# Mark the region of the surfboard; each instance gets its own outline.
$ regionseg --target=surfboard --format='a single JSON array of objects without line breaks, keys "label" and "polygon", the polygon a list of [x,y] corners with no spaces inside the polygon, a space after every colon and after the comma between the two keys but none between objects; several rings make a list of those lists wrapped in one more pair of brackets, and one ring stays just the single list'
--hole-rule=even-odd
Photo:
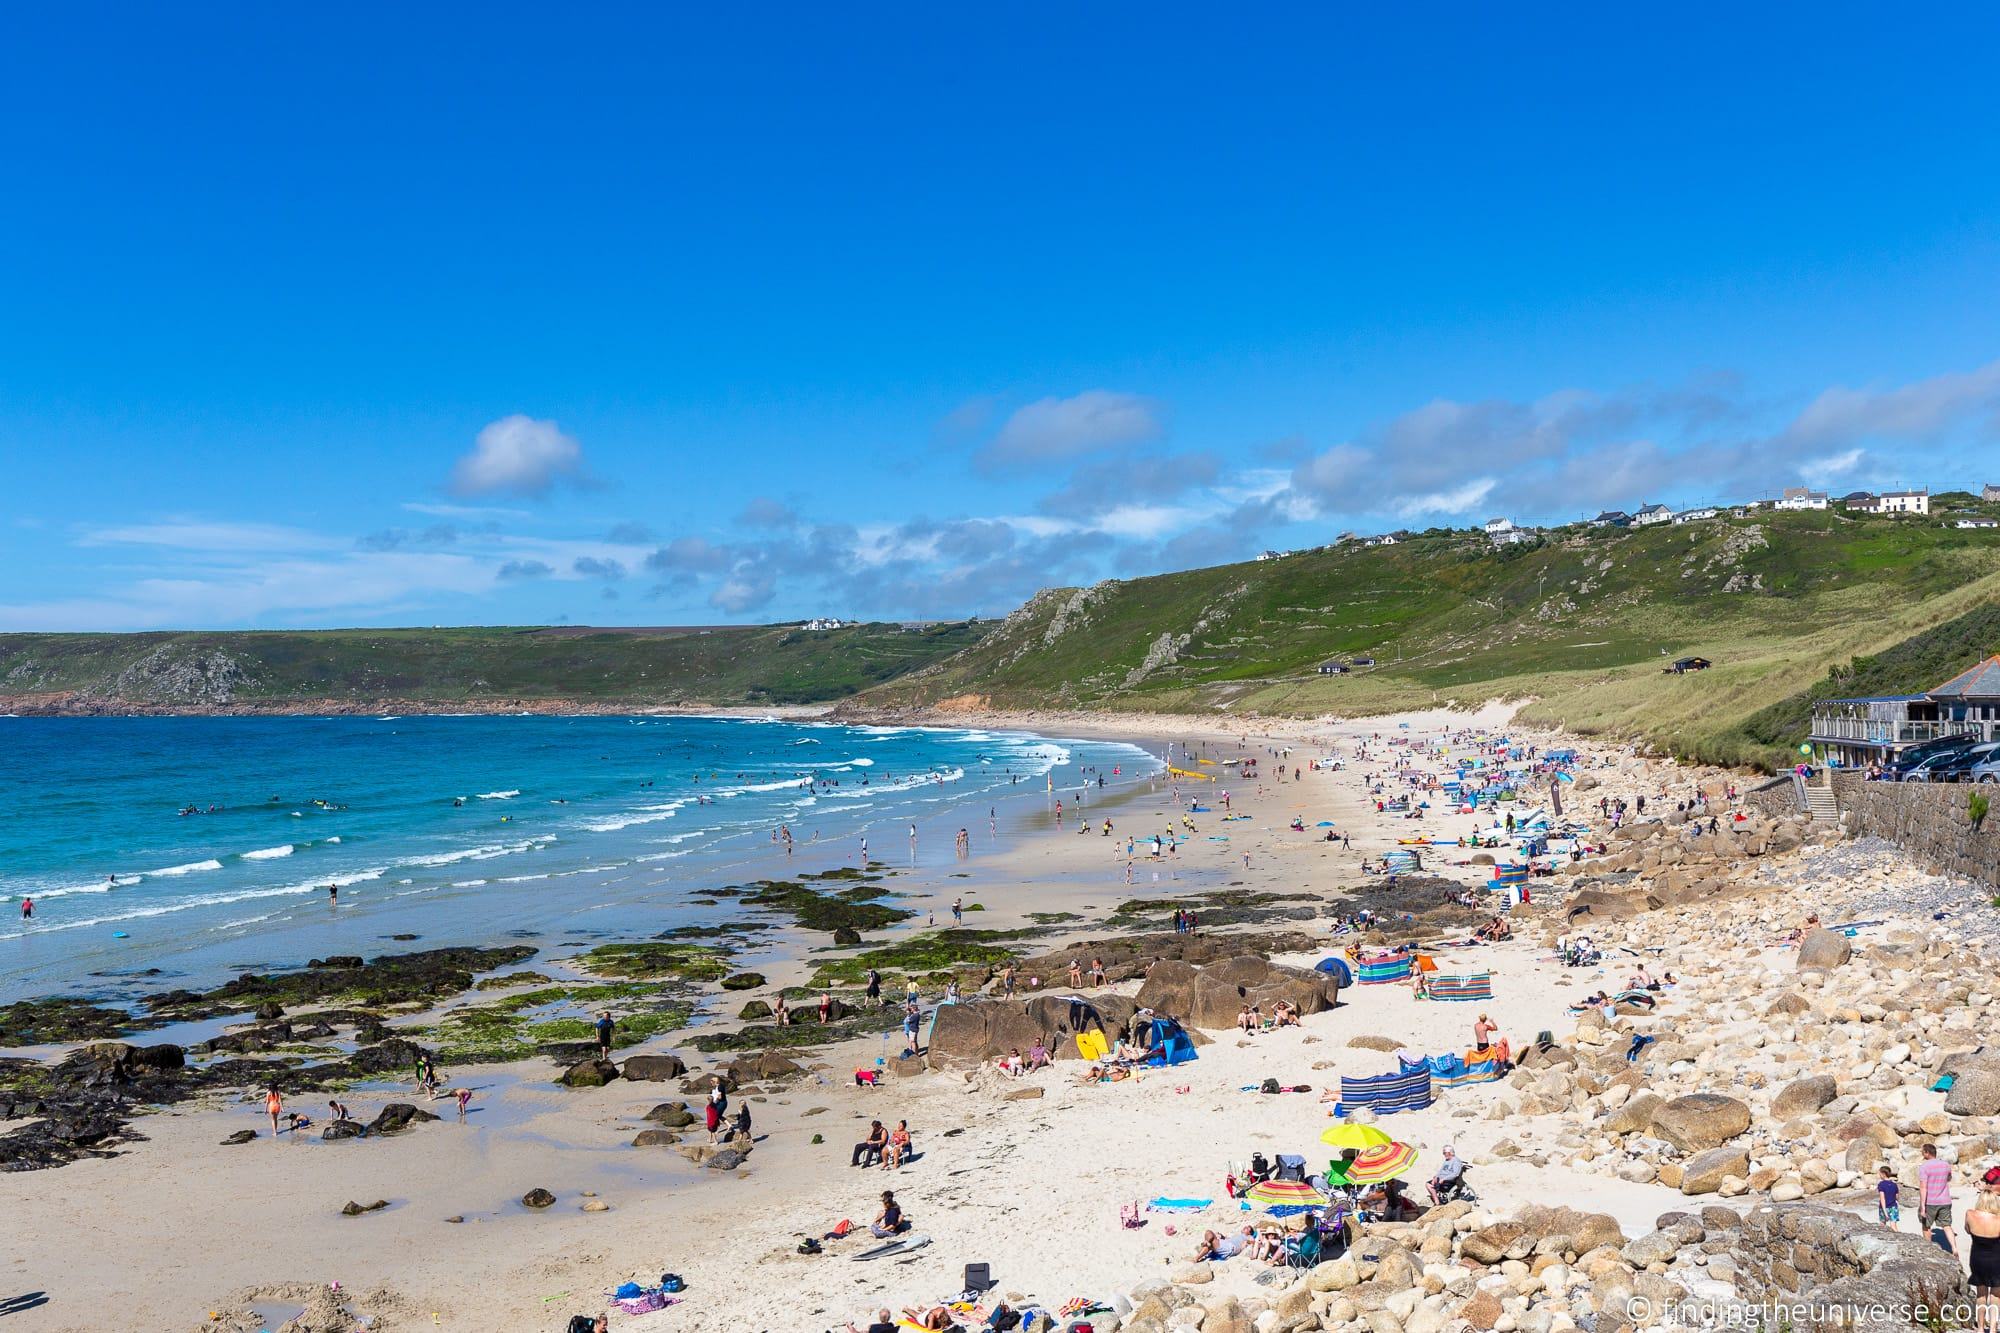
[{"label": "surfboard", "polygon": [[1099,1029],[1078,1033],[1075,1039],[1079,1055],[1086,1060],[1098,1060],[1108,1055],[1108,1041],[1105,1033]]},{"label": "surfboard", "polygon": [[906,1253],[926,1247],[932,1242],[929,1236],[921,1234],[912,1234],[871,1248],[853,1256],[854,1261],[869,1261]]}]

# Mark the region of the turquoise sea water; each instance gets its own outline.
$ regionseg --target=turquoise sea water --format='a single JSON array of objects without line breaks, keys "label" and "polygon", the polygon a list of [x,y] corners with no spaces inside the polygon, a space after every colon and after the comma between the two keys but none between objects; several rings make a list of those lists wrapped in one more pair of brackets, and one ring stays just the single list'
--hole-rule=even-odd
[{"label": "turquoise sea water", "polygon": [[[242,969],[295,965],[311,955],[495,942],[514,934],[581,930],[637,936],[718,916],[686,901],[737,876],[787,873],[773,858],[772,830],[788,825],[799,849],[791,871],[857,862],[864,837],[875,860],[949,862],[956,831],[1017,817],[1101,774],[1113,787],[1149,778],[1161,766],[1139,747],[996,732],[832,726],[737,718],[522,717],[0,719],[0,1000],[47,993],[102,993],[217,982]],[[396,933],[421,935],[422,943],[390,943]]]}]

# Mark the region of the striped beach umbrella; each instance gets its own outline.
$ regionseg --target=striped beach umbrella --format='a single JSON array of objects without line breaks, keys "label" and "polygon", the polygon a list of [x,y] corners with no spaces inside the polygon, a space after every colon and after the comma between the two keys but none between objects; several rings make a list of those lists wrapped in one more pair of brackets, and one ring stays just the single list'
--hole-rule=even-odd
[{"label": "striped beach umbrella", "polygon": [[1250,1202],[1270,1207],[1293,1206],[1318,1207],[1326,1202],[1325,1197],[1308,1184],[1298,1181],[1266,1180],[1250,1187],[1241,1197]]},{"label": "striped beach umbrella", "polygon": [[1393,1143],[1392,1136],[1375,1125],[1351,1122],[1344,1122],[1324,1129],[1319,1137],[1320,1142],[1335,1148],[1359,1150],[1386,1145]]},{"label": "striped beach umbrella", "polygon": [[1361,1184],[1385,1181],[1403,1174],[1416,1162],[1418,1154],[1413,1147],[1398,1141],[1364,1149],[1355,1156],[1346,1173],[1350,1183]]}]

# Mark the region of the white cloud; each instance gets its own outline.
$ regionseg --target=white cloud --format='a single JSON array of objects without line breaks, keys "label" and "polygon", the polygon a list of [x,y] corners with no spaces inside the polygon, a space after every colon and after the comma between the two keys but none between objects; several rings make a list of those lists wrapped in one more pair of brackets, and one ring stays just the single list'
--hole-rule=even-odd
[{"label": "white cloud", "polygon": [[431,502],[404,502],[400,507],[407,511],[433,516],[459,518],[499,518],[524,519],[532,517],[530,511],[514,508],[491,506],[463,505]]},{"label": "white cloud", "polygon": [[87,529],[77,540],[80,546],[132,545],[205,552],[263,552],[337,548],[345,544],[341,540],[282,525],[173,519],[159,522]]},{"label": "white cloud", "polygon": [[479,432],[473,450],[457,462],[452,477],[452,489],[462,495],[505,494],[532,496],[545,495],[560,479],[573,479],[581,475],[582,455],[579,442],[562,432],[553,421],[536,420],[520,413],[490,423]]},{"label": "white cloud", "polygon": [[1463,515],[1478,508],[1493,491],[1498,483],[1494,477],[1474,479],[1448,490],[1405,497],[1395,502],[1394,509],[1399,517],[1411,519],[1433,514],[1448,516]]},{"label": "white cloud", "polygon": [[1067,398],[1048,397],[1017,409],[978,455],[980,466],[990,468],[1026,465],[1157,439],[1163,429],[1156,403],[1138,395],[1094,388]]},{"label": "white cloud", "polygon": [[1859,446],[1838,453],[1803,463],[1800,468],[1801,478],[1810,485],[1824,487],[1843,477],[1850,475],[1859,467],[1866,455],[1866,451]]}]

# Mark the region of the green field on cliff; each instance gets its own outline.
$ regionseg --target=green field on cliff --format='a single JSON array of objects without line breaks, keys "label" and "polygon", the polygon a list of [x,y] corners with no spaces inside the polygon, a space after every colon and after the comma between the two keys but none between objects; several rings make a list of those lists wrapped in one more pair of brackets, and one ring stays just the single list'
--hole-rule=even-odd
[{"label": "green field on cliff", "polygon": [[[1004,621],[920,627],[869,624],[822,632],[787,626],[641,630],[554,628],[0,636],[0,702],[57,694],[94,709],[276,707],[290,700],[591,706],[851,703],[884,711],[935,705],[1350,716],[1499,698],[1526,701],[1526,719],[1643,739],[1671,752],[1715,762],[1774,764],[1797,739],[1813,696],[1923,689],[2000,646],[2000,531],[1837,511],[1751,514],[1640,530],[1565,528],[1498,550],[1481,534],[1436,530],[1387,547],[1338,546],[1271,559],[1040,593]],[[1676,676],[1661,668],[1683,654],[1712,659],[1712,670]],[[1326,661],[1353,665],[1347,674],[1322,674]]]}]

